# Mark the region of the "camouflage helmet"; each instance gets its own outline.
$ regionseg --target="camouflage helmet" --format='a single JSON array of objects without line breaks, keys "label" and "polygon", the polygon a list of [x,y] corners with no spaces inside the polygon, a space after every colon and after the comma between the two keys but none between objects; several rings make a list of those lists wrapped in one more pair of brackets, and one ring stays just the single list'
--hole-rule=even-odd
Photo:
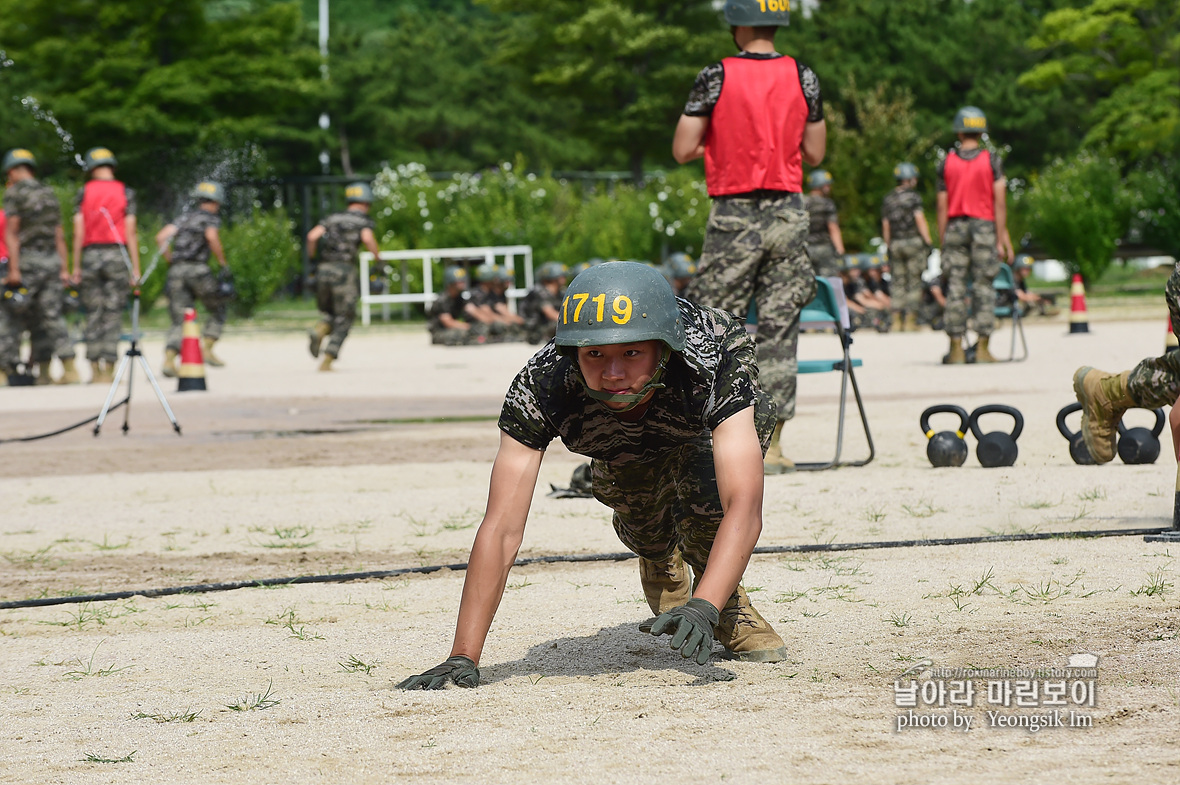
[{"label": "camouflage helmet", "polygon": [[832,176],[826,170],[820,169],[816,169],[809,174],[809,184],[812,189],[818,189],[832,183]]},{"label": "camouflage helmet", "polygon": [[514,273],[510,272],[509,271],[506,266],[495,266],[496,276],[495,280],[499,282],[513,284],[514,282]]},{"label": "camouflage helmet", "polygon": [[895,179],[902,180],[917,179],[919,175],[917,167],[913,164],[908,162],[903,162],[896,165],[893,172]]},{"label": "camouflage helmet", "polygon": [[499,271],[495,264],[482,264],[476,268],[475,275],[476,281],[480,283],[495,282],[499,277]]},{"label": "camouflage helmet", "polygon": [[954,132],[959,133],[985,133],[988,129],[986,117],[982,110],[974,106],[967,106],[960,109],[954,117]]},{"label": "camouflage helmet", "polygon": [[600,257],[593,257],[587,260],[586,264],[591,267],[604,263],[606,260]]},{"label": "camouflage helmet", "polygon": [[1031,268],[1034,258],[1029,254],[1025,253],[1021,253],[1016,255],[1012,266],[1014,270],[1019,270],[1029,268]]},{"label": "camouflage helmet", "polygon": [[9,309],[11,313],[18,315],[23,314],[29,308],[32,303],[32,299],[29,294],[28,289],[22,284],[6,285],[0,290],[0,302]]},{"label": "camouflage helmet", "polygon": [[846,253],[843,258],[843,269],[847,271],[860,269],[860,254]]},{"label": "camouflage helmet", "polygon": [[446,287],[458,283],[467,283],[468,279],[467,271],[464,267],[456,265],[445,267],[443,279]]},{"label": "camouflage helmet", "polygon": [[64,313],[71,314],[79,310],[81,303],[80,294],[78,290],[75,286],[70,285],[63,288],[62,305],[62,309]]},{"label": "camouflage helmet", "polygon": [[866,272],[875,269],[879,269],[882,263],[882,258],[878,255],[870,253],[861,253],[857,255],[859,263],[860,270]]},{"label": "camouflage helmet", "polygon": [[84,157],[84,167],[85,171],[90,172],[101,166],[108,166],[113,167],[117,166],[117,161],[114,155],[108,148],[102,147],[95,147],[87,151]]},{"label": "camouflage helmet", "polygon": [[610,345],[655,340],[661,341],[672,351],[683,351],[685,343],[685,330],[674,292],[665,278],[654,268],[635,262],[610,262],[595,266],[579,274],[568,287],[557,325],[555,345],[567,350],[579,347]]},{"label": "camouflage helmet", "polygon": [[21,148],[14,148],[6,152],[3,159],[2,169],[5,175],[14,168],[18,166],[27,166],[33,169],[37,168],[37,161],[31,151]]},{"label": "camouflage helmet", "polygon": [[790,0],[726,0],[723,9],[724,18],[730,26],[758,27],[769,26],[788,26],[789,20]]},{"label": "camouflage helmet", "polygon": [[566,276],[566,267],[561,262],[555,261],[550,261],[543,264],[538,268],[536,277],[540,282],[545,283],[561,279]]},{"label": "camouflage helmet", "polygon": [[575,278],[580,274],[591,268],[593,265],[589,262],[582,262],[571,267],[566,276],[571,280]]},{"label": "camouflage helmet", "polygon": [[193,198],[202,201],[209,201],[221,204],[225,203],[225,193],[224,188],[221,183],[209,180],[203,180],[196,185],[192,193]]},{"label": "camouflage helmet", "polygon": [[684,278],[690,278],[695,276],[697,269],[692,257],[682,252],[678,252],[670,255],[667,262],[667,268],[671,277],[675,279]]},{"label": "camouflage helmet", "polygon": [[348,185],[345,190],[345,197],[348,204],[357,203],[371,204],[374,200],[372,191],[370,185],[364,182],[355,182]]}]

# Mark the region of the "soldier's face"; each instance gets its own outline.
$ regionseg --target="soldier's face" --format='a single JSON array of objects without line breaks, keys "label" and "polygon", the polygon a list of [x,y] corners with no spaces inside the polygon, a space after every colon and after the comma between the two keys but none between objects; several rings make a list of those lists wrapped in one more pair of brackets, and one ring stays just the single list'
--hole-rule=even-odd
[{"label": "soldier's face", "polygon": [[[582,347],[578,349],[578,362],[587,386],[592,390],[618,394],[637,394],[655,373],[662,355],[661,341],[651,340],[640,342],[602,346]],[[603,402],[608,408],[622,409],[631,405],[624,402]],[[652,389],[644,399],[644,403],[655,393]]]}]

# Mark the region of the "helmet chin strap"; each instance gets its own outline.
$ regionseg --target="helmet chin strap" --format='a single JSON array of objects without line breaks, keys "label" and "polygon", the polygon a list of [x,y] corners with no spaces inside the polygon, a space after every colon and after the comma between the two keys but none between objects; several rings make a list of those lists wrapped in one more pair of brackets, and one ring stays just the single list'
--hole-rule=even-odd
[{"label": "helmet chin strap", "polygon": [[582,377],[582,383],[585,391],[588,396],[598,401],[629,404],[628,406],[618,409],[611,409],[616,413],[624,413],[635,409],[649,393],[655,390],[665,388],[665,384],[659,383],[671,354],[671,349],[665,345],[658,365],[653,375],[645,384],[638,393],[612,393],[590,389]]}]

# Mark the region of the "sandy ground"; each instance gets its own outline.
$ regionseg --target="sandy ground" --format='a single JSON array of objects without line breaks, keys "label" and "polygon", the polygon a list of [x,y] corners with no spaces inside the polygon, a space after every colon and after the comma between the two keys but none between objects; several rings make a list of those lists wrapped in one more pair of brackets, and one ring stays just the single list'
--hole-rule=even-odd
[{"label": "sandy ground", "polygon": [[[756,604],[787,639],[788,662],[690,664],[636,627],[647,615],[633,561],[535,566],[515,570],[484,654],[480,689],[410,694],[391,687],[447,656],[463,573],[0,610],[0,782],[637,782],[659,777],[717,782],[1014,782],[1051,777],[1066,782],[1175,782],[1180,775],[1180,666],[1177,659],[1176,548],[1124,537],[755,556],[744,581]],[[372,329],[351,337],[335,374],[317,374],[299,335],[229,335],[218,348],[228,367],[208,370],[209,392],[177,394],[172,380],[163,385],[185,435],[178,438],[138,372],[128,434],[118,410],[95,438],[89,427],[42,441],[0,444],[7,476],[0,482],[0,600],[463,562],[481,514],[498,437],[494,422],[504,388],[533,349],[523,345],[443,349],[404,329]],[[1163,309],[1150,321],[1096,323],[1090,335],[1067,336],[1063,322],[1029,324],[1030,361],[990,367],[940,367],[945,338],[939,334],[858,335],[854,347],[878,456],[869,466],[768,479],[762,545],[794,545],[1168,526],[1175,482],[1168,440],[1157,465],[1077,467],[1053,424],[1057,410],[1071,400],[1070,375],[1079,363],[1119,370],[1162,348]],[[1078,652],[1099,655],[1096,706],[1070,706],[1093,727],[994,727],[982,681],[971,707],[918,706],[917,714],[949,718],[952,728],[899,729],[893,682],[924,659],[937,668],[1061,668]],[[1014,468],[931,469],[917,420],[922,408],[940,402],[1015,404],[1027,418]],[[620,551],[606,510],[594,500],[547,500],[548,483],[566,484],[579,459],[554,445],[544,464],[521,556]],[[97,414],[105,388],[0,389],[0,440],[51,430]],[[834,449],[838,378],[832,374],[803,377],[788,450],[797,460],[820,460]],[[834,357],[832,336],[804,335],[802,358]],[[862,456],[867,448],[850,416],[845,456]],[[1044,714],[1047,709],[1008,709],[1005,718]],[[149,339],[146,354],[156,368],[162,345]]]}]

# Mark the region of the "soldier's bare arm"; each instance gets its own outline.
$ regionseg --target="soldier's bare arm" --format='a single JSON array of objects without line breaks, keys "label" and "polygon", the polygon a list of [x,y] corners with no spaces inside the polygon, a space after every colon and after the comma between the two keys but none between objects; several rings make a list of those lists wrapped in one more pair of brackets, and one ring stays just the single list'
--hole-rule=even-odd
[{"label": "soldier's bare arm", "polygon": [[923,210],[919,209],[914,212],[915,223],[920,236],[928,247],[933,245],[926,217]]},{"label": "soldier's bare arm", "polygon": [[555,322],[559,319],[559,313],[557,309],[552,306],[544,303],[541,307],[541,312],[548,321]]},{"label": "soldier's bare arm", "polygon": [[70,258],[65,239],[64,230],[59,222],[55,230],[55,246],[59,257],[61,261],[60,276],[62,283],[69,285],[71,278],[69,263]]},{"label": "soldier's bare arm", "polygon": [[938,232],[940,240],[940,245],[944,244],[946,227],[948,220],[948,214],[949,206],[948,195],[946,191],[940,190],[937,196],[937,212]]},{"label": "soldier's bare arm", "polygon": [[80,282],[81,276],[81,263],[82,249],[85,227],[85,221],[82,214],[79,212],[74,214],[73,219],[73,240],[72,269],[73,279],[75,283]]},{"label": "soldier's bare arm", "polygon": [[469,329],[471,324],[456,319],[448,313],[445,312],[438,315],[439,323],[444,329]]},{"label": "soldier's bare arm", "polygon": [[216,227],[211,226],[206,228],[204,232],[205,238],[213,255],[217,258],[222,268],[227,267],[227,260],[219,237],[219,233]]},{"label": "soldier's bare arm", "polygon": [[809,166],[818,166],[823,160],[826,155],[826,121],[821,120],[817,122],[810,122],[805,125],[803,137],[800,147],[803,159]]},{"label": "soldier's bare arm", "polygon": [[486,638],[524,535],[526,521],[544,452],[526,446],[505,434],[501,434],[500,446],[493,466],[487,507],[473,545],[465,578],[451,656],[464,655],[478,664]]},{"label": "soldier's bare arm", "polygon": [[841,255],[845,253],[845,249],[842,239],[842,234],[838,222],[832,221],[828,223],[828,230],[833,245],[837,253]]},{"label": "soldier's bare arm", "polygon": [[314,258],[318,242],[326,232],[326,228],[321,225],[317,225],[308,232],[307,239],[307,248],[309,258]]},{"label": "soldier's bare arm", "polygon": [[997,240],[997,250],[1001,257],[1011,264],[1014,259],[1014,250],[1010,238],[1007,226],[1006,188],[1006,178],[1001,178],[994,181],[993,186],[993,191],[995,211],[995,221]]},{"label": "soldier's bare arm", "polygon": [[167,224],[158,232],[155,238],[156,246],[161,250],[166,261],[171,263],[171,251],[170,242],[177,232],[178,228],[173,224]]},{"label": "soldier's bare arm", "polygon": [[706,116],[697,116],[681,115],[674,134],[672,149],[674,158],[678,163],[683,164],[704,157],[704,139],[710,123],[710,118]]},{"label": "soldier's bare arm", "polygon": [[20,251],[19,236],[20,216],[13,215],[7,217],[5,232],[5,243],[8,249],[9,260],[8,273],[6,284],[13,286],[18,285],[21,280],[19,265]]},{"label": "soldier's bare arm", "polygon": [[375,238],[374,232],[368,228],[364,228],[361,233],[361,241],[365,246],[374,256],[374,262],[379,257],[380,249]]},{"label": "soldier's bare arm", "polygon": [[133,284],[138,283],[140,276],[140,254],[138,242],[137,227],[137,219],[135,215],[127,215],[125,218],[125,226],[126,248],[132,265],[131,278]]},{"label": "soldier's bare arm", "polygon": [[882,238],[885,245],[888,246],[891,242],[891,229],[889,219],[882,218]]},{"label": "soldier's bare arm", "polygon": [[763,473],[763,456],[753,417],[754,408],[750,407],[725,420],[712,432],[714,458],[719,494],[724,514],[709,555],[708,566],[693,596],[709,601],[715,608],[723,608],[740,581],[760,534],[762,525]]}]

